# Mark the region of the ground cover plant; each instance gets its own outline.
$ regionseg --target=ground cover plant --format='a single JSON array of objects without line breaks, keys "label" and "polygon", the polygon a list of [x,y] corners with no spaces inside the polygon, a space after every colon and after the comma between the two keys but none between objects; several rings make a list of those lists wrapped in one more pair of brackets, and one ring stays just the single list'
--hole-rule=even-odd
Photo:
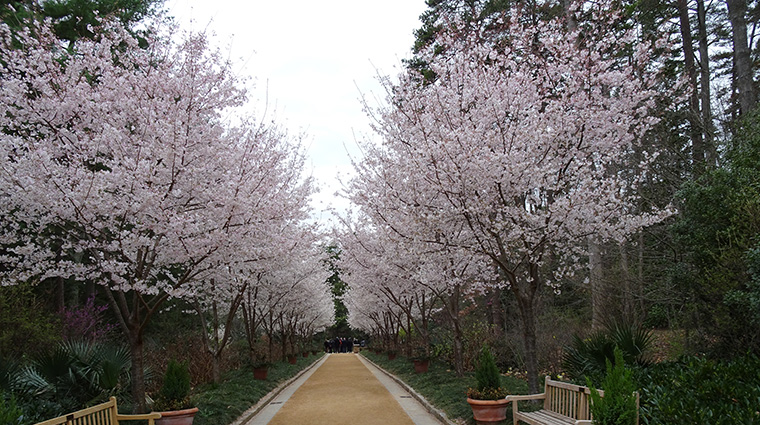
[{"label": "ground cover plant", "polygon": [[760,357],[749,355],[731,360],[714,360],[702,357],[684,357],[676,361],[662,363],[636,370],[636,379],[641,396],[641,423],[648,425],[683,425],[699,423],[726,424],[749,424],[760,423]]},{"label": "ground cover plant", "polygon": [[207,384],[196,388],[192,398],[199,410],[194,421],[194,425],[210,425],[229,424],[280,384],[291,378],[320,358],[321,354],[317,357],[311,356],[307,358],[299,357],[296,364],[292,365],[287,362],[277,362],[270,367],[267,380],[263,381],[253,379],[252,368],[245,368],[229,371],[223,375],[223,381],[219,384]]}]

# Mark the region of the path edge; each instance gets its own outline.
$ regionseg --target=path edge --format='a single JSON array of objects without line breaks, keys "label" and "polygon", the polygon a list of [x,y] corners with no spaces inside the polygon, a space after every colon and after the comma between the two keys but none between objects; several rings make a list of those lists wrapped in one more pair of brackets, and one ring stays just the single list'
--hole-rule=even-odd
[{"label": "path edge", "polygon": [[413,397],[432,415],[442,423],[448,425],[456,425],[456,423],[451,421],[443,411],[433,406],[430,402],[399,378],[387,371],[365,356],[358,353],[362,360],[366,361],[392,379]]},{"label": "path edge", "polygon": [[290,379],[282,383],[260,399],[259,401],[250,408],[244,412],[234,421],[228,425],[244,425],[254,417],[257,415],[279,395],[283,391],[304,374],[311,370],[318,364],[326,359],[327,355],[323,352],[323,356],[316,360],[310,365],[306,367]]}]

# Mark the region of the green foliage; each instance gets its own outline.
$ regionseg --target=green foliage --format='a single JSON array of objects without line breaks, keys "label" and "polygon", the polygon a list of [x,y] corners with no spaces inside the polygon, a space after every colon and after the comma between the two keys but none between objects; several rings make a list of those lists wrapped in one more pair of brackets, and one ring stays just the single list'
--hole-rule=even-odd
[{"label": "green foliage", "polygon": [[675,362],[658,364],[637,371],[637,381],[641,389],[641,423],[645,425],[688,425],[700,423],[707,423],[720,425],[755,424],[760,422],[760,358],[753,355],[746,355],[730,361],[725,360],[717,361],[701,357],[687,357]]},{"label": "green foliage", "polygon": [[564,347],[563,354],[563,367],[571,378],[581,379],[585,376],[589,376],[596,382],[603,376],[608,362],[616,366],[615,350],[617,346],[622,351],[622,358],[625,364],[645,366],[649,363],[647,353],[651,346],[653,337],[651,331],[643,328],[620,322],[615,322],[608,325],[603,329],[594,332],[584,340],[575,334],[571,346]]},{"label": "green foliage", "polygon": [[760,330],[760,244],[748,252],[747,257],[748,270],[751,278],[746,284],[744,288],[740,288],[728,291],[724,298],[724,302],[730,309],[747,318],[749,324]]},{"label": "green foliage", "polygon": [[591,391],[591,412],[595,424],[602,425],[632,425],[636,423],[637,412],[635,388],[632,376],[632,371],[625,366],[622,349],[615,347],[614,352],[614,363],[608,360],[606,362],[606,375],[603,381],[604,398],[603,398],[588,377],[587,384]]},{"label": "green foliage", "polygon": [[39,300],[31,284],[22,283],[14,286],[0,286],[0,352],[6,357],[21,358],[25,356],[33,356],[46,350],[50,347],[61,341],[59,323],[56,317],[48,311]]},{"label": "green foliage", "polygon": [[15,397],[11,396],[5,396],[7,395],[0,390],[0,424],[7,425],[22,424],[24,420],[23,410],[16,403]]},{"label": "green foliage", "polygon": [[9,0],[0,5],[0,18],[12,28],[16,30],[29,25],[33,20],[52,19],[55,33],[60,39],[74,42],[81,38],[91,38],[95,36],[91,28],[99,26],[104,17],[114,17],[127,27],[132,24],[140,21],[153,12],[155,6],[163,0],[61,0],[27,1]]},{"label": "green foliage", "polygon": [[475,376],[477,383],[477,388],[482,391],[487,389],[498,388],[500,385],[500,375],[489,346],[483,346],[480,353],[475,371]]},{"label": "green foliage", "polygon": [[163,383],[156,403],[159,407],[154,407],[155,410],[179,410],[191,407],[189,398],[191,386],[190,385],[190,376],[188,364],[184,362],[179,362],[173,359],[169,361]]},{"label": "green foliage", "polygon": [[752,252],[759,248],[760,238],[760,139],[760,111],[755,111],[744,118],[726,152],[726,162],[723,167],[704,174],[699,180],[685,183],[678,194],[680,215],[672,228],[675,242],[683,251],[684,264],[675,264],[672,269],[679,271],[676,281],[685,303],[684,310],[690,313],[683,320],[688,326],[717,337],[719,344],[715,349],[725,355],[736,355],[750,350],[760,352],[760,327],[757,322],[746,320],[758,292],[752,271],[752,263],[756,260]]},{"label": "green foliage", "polygon": [[487,345],[482,347],[479,356],[475,370],[475,377],[477,384],[475,389],[469,387],[467,394],[468,398],[483,400],[493,400],[505,397],[508,393],[506,389],[501,386],[501,376],[490,349]]},{"label": "green foliage", "polygon": [[335,314],[335,322],[333,326],[334,335],[345,336],[352,333],[348,324],[348,310],[343,301],[343,297],[348,289],[348,284],[341,279],[342,270],[337,266],[342,250],[337,246],[332,243],[325,248],[328,257],[324,262],[325,265],[332,274],[326,279],[326,284],[330,286],[334,304]]}]

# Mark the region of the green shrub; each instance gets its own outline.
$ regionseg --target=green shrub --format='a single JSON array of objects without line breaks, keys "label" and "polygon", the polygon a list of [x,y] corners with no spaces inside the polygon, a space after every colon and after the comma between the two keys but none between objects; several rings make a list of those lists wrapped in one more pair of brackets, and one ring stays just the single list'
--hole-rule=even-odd
[{"label": "green shrub", "polygon": [[613,353],[615,362],[606,361],[606,373],[603,383],[604,396],[603,398],[588,377],[587,384],[591,391],[591,412],[595,424],[602,425],[635,425],[637,412],[635,389],[631,370],[626,368],[623,358],[623,351],[616,346]]},{"label": "green shrub", "polygon": [[475,371],[475,377],[477,384],[476,389],[468,388],[467,395],[471,399],[493,400],[505,397],[507,394],[506,390],[501,386],[501,381],[500,374],[489,346],[482,346]]},{"label": "green shrub", "polygon": [[661,363],[638,371],[637,380],[641,389],[641,423],[645,425],[689,425],[697,423],[708,423],[722,425],[745,424],[760,424],[760,358],[751,355],[731,360],[717,361],[699,357],[687,357],[675,362]]},{"label": "green shrub", "polygon": [[190,393],[190,376],[187,363],[183,362],[181,363],[170,359],[167,369],[162,387],[160,391],[158,399],[154,406],[155,410],[163,411],[168,410],[180,410],[190,407],[189,395]]},{"label": "green shrub", "polygon": [[21,424],[23,420],[23,412],[21,409],[16,403],[15,397],[12,396],[8,397],[0,390],[0,424],[5,425],[12,425]]}]

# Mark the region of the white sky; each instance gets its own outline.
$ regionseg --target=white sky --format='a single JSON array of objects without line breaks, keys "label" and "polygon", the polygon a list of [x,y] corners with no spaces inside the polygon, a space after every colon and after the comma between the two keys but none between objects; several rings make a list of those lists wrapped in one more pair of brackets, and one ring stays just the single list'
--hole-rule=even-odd
[{"label": "white sky", "polygon": [[165,9],[185,28],[200,30],[207,28],[216,34],[214,42],[242,66],[241,74],[256,78],[256,89],[250,98],[259,100],[255,105],[257,111],[262,111],[267,90],[270,111],[276,107],[276,120],[286,126],[292,134],[305,133],[313,173],[321,186],[321,192],[314,197],[314,209],[324,223],[331,214],[322,211],[331,206],[341,210],[346,208],[346,201],[333,196],[340,187],[336,175],[344,176],[352,171],[347,150],[355,157],[358,153],[354,140],[371,136],[367,118],[362,111],[359,99],[362,93],[367,96],[384,96],[376,78],[377,73],[396,76],[401,67],[401,59],[409,57],[414,38],[413,31],[420,27],[419,15],[426,9],[425,0],[392,0],[378,1],[356,0],[253,0],[249,1],[221,0],[166,0]]}]

